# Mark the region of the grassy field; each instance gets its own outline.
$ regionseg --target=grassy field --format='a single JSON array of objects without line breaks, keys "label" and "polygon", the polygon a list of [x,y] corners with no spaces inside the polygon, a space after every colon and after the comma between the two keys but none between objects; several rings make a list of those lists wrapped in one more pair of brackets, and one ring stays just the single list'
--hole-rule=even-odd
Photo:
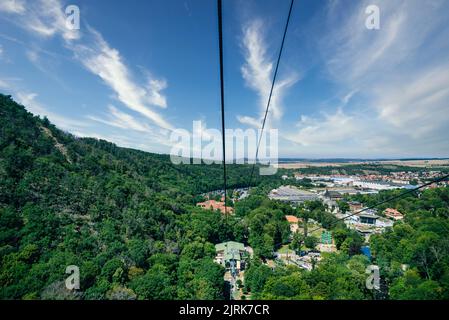
[{"label": "grassy field", "polygon": [[[308,223],[308,235],[311,236],[311,235],[316,237],[319,239],[321,239],[321,235],[324,230],[325,232],[325,229],[320,226],[316,224]],[[305,230],[301,227],[299,227],[298,230],[298,232],[303,233],[304,231]],[[313,231],[311,234],[310,231]]]}]

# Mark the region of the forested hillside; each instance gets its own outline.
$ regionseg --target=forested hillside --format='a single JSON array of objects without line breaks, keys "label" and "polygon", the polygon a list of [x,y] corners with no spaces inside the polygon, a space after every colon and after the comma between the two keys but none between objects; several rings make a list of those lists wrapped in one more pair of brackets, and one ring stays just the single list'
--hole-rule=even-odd
[{"label": "forested hillside", "polygon": [[[173,165],[167,155],[159,155],[118,147],[106,141],[87,138],[77,138],[58,129],[47,120],[32,115],[8,96],[0,95],[0,299],[30,299],[34,298],[135,299],[219,299],[223,298],[223,268],[212,261],[215,251],[211,241],[222,241],[228,238],[228,230],[219,214],[204,211],[194,206],[199,193],[222,188],[222,167],[218,165]],[[65,268],[69,265],[78,265],[81,272],[81,290],[76,294],[68,294],[64,288]],[[248,178],[249,166],[230,166],[228,179],[230,187],[238,187]],[[199,224],[206,221],[211,230],[199,232]]]},{"label": "forested hillside", "polygon": [[[218,212],[206,211],[194,205],[203,199],[201,193],[222,188],[222,167],[218,165],[173,165],[168,156],[121,148],[107,141],[75,137],[58,129],[47,120],[32,115],[8,96],[0,95],[0,299],[224,299],[226,292],[223,267],[213,262],[216,243],[233,240],[250,245],[254,250],[254,258],[249,261],[242,288],[253,299],[449,299],[449,188],[438,188],[412,194],[378,207],[380,212],[388,206],[404,212],[405,219],[383,233],[371,237],[369,243],[372,253],[372,261],[361,254],[362,237],[326,210],[320,201],[307,202],[298,208],[266,198],[268,191],[284,183],[280,177],[285,170],[274,176],[254,177],[258,188],[253,188],[249,196],[235,204],[235,214],[227,219]],[[338,253],[323,254],[323,260],[310,271],[291,266],[279,265],[273,269],[266,264],[281,246],[289,244],[295,251],[303,244],[309,248],[316,247],[314,237],[301,238],[299,232],[292,238],[285,215],[294,215],[305,220],[313,220],[332,232]],[[228,183],[231,188],[244,186],[250,174],[250,166],[230,165],[228,169]],[[365,288],[366,266],[374,263],[380,267],[382,289],[375,293]],[[79,266],[81,279],[80,289],[72,292],[65,289],[66,269],[70,265]],[[402,191],[392,190],[373,195],[358,195],[346,200],[359,200],[370,207]],[[308,188],[309,182],[290,182]]]}]

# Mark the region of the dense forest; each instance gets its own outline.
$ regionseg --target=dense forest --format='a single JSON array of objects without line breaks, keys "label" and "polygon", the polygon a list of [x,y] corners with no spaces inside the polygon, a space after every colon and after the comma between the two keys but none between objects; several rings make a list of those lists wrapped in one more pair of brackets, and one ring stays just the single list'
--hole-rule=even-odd
[{"label": "dense forest", "polygon": [[[372,262],[359,252],[364,241],[358,233],[349,229],[328,212],[320,201],[309,202],[296,208],[267,198],[268,191],[282,184],[283,170],[273,176],[256,177],[250,196],[234,204],[235,215],[226,218],[222,214],[195,207],[196,202],[204,200],[201,194],[222,188],[222,167],[218,165],[173,165],[167,156],[118,147],[106,141],[89,138],[79,138],[58,129],[47,120],[34,116],[8,96],[0,95],[0,299],[225,299],[227,289],[223,280],[224,268],[213,262],[216,243],[233,240],[250,245],[255,250],[241,287],[253,299],[449,299],[449,188],[443,188],[423,191],[388,204],[404,213],[405,219],[386,232],[371,237]],[[288,244],[295,250],[305,246],[312,249],[318,241],[311,236],[298,234],[291,238],[289,225],[284,217],[288,214],[315,221],[331,232],[339,253],[323,254],[323,259],[311,272],[292,266],[267,267],[266,263],[282,245]],[[231,189],[245,186],[251,169],[248,165],[228,165],[228,183]],[[373,262],[380,266],[383,287],[376,293],[365,288],[365,267]],[[65,289],[66,268],[69,264],[79,266],[81,279],[80,290],[70,291]],[[398,191],[386,191],[374,196],[359,195],[352,199],[371,205],[389,197]],[[308,181],[294,183],[307,188]]]},{"label": "dense forest", "polygon": [[[121,148],[102,140],[75,137],[58,129],[47,120],[34,116],[7,96],[0,96],[0,299],[80,299],[223,299],[223,268],[213,262],[215,251],[213,244],[229,238],[230,228],[219,214],[205,211],[194,206],[202,198],[199,193],[222,188],[222,167],[218,165],[173,165],[168,156]],[[79,265],[81,277],[81,291],[68,294],[64,287],[65,271],[67,265]],[[244,185],[250,172],[249,165],[230,166],[228,170],[228,183],[231,188]],[[265,180],[276,180],[267,176]]]}]

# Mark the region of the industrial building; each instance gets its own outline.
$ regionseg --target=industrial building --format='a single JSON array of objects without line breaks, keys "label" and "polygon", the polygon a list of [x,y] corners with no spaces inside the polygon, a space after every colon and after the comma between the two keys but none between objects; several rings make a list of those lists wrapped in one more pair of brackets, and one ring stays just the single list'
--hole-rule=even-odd
[{"label": "industrial building", "polygon": [[309,201],[318,200],[319,198],[318,194],[309,191],[301,190],[293,186],[282,186],[272,190],[268,195],[270,199],[275,200],[285,201],[295,203],[300,203],[305,201]]}]

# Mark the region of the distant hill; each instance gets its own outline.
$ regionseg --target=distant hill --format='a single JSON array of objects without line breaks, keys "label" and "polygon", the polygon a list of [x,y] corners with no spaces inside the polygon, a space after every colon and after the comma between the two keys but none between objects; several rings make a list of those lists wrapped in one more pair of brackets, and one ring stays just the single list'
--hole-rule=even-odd
[{"label": "distant hill", "polygon": [[438,158],[433,158],[376,158],[372,159],[362,158],[324,158],[320,159],[302,158],[279,158],[279,163],[290,163],[300,162],[323,163],[338,163],[371,162],[395,161],[407,161],[430,160],[449,160],[449,158]]}]

